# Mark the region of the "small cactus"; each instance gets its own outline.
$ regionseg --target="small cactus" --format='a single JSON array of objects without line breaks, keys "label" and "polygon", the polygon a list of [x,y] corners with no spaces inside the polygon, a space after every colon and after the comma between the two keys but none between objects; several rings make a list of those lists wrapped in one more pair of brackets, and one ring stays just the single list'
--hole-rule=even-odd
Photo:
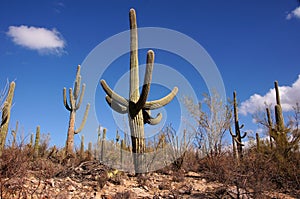
[{"label": "small cactus", "polygon": [[12,148],[15,148],[16,146],[16,137],[18,129],[18,122],[17,120],[15,129],[11,131],[13,138],[12,144]]},{"label": "small cactus", "polygon": [[105,143],[106,137],[106,128],[103,128],[103,132],[101,142],[101,159],[99,160],[104,161],[105,149],[106,148],[105,145],[106,141]]},{"label": "small cactus", "polygon": [[40,135],[40,126],[37,126],[36,130],[36,134],[34,148],[34,158],[37,158],[39,155],[39,149]]},{"label": "small cactus", "polygon": [[85,159],[84,158],[84,135],[82,135],[81,138],[80,151],[79,153],[81,154],[79,155],[81,160]]},{"label": "small cactus", "polygon": [[260,138],[258,133],[256,133],[256,140],[257,148],[257,152],[260,152]]},{"label": "small cactus", "polygon": [[88,160],[92,160],[93,159],[92,154],[92,142],[89,142],[88,145],[88,158],[87,156]]}]

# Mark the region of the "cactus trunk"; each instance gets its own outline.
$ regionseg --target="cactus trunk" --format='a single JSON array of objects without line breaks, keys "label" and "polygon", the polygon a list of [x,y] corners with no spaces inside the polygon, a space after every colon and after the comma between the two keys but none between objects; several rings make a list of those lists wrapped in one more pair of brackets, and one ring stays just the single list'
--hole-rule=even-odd
[{"label": "cactus trunk", "polygon": [[74,137],[75,133],[74,129],[75,121],[75,115],[76,117],[75,111],[71,111],[70,114],[69,124],[68,129],[67,135],[66,148],[67,153],[69,153],[69,154],[73,152],[74,144]]}]

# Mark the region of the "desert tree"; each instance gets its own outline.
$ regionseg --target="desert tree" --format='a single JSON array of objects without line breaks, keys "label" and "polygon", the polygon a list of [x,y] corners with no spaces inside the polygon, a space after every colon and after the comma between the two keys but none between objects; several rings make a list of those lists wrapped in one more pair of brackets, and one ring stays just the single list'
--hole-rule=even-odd
[{"label": "desert tree", "polygon": [[183,101],[185,106],[190,114],[195,120],[197,125],[195,135],[195,143],[198,148],[201,148],[204,154],[214,156],[220,154],[224,136],[225,136],[225,132],[229,129],[232,115],[230,105],[226,102],[222,101],[219,95],[216,91],[213,91],[211,95],[203,94],[203,100],[196,103],[190,98],[184,97]]}]

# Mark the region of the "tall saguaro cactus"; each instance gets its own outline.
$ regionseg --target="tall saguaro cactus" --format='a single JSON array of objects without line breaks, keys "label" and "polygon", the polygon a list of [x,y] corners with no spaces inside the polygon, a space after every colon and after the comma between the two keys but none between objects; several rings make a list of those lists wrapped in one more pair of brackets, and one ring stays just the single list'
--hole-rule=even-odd
[{"label": "tall saguaro cactus", "polygon": [[147,56],[146,70],[141,95],[139,89],[139,74],[138,51],[138,39],[136,17],[136,13],[134,9],[131,9],[129,14],[130,22],[130,82],[129,99],[126,99],[113,91],[107,84],[105,80],[101,80],[101,84],[103,88],[107,95],[106,100],[113,110],[123,114],[128,114],[130,130],[131,130],[132,149],[134,161],[135,173],[142,173],[143,159],[143,155],[145,151],[144,126],[147,123],[153,125],[157,124],[162,120],[162,115],[159,113],[155,119],[150,116],[150,110],[157,109],[167,104],[174,98],[178,91],[178,88],[176,87],[166,96],[158,100],[150,101],[147,102],[147,98],[150,90],[150,85],[152,77],[152,73],[154,61],[154,52],[151,50],[148,51]]},{"label": "tall saguaro cactus", "polygon": [[[231,131],[231,127],[229,131],[233,139],[233,142],[237,143],[236,144],[236,145],[233,143],[233,146],[237,148],[237,154],[234,155],[236,155],[238,160],[241,158],[242,158],[242,147],[244,146],[242,142],[242,140],[247,134],[245,131],[243,136],[242,134],[241,136],[241,131],[240,131],[243,127],[243,125],[240,126],[239,124],[238,113],[237,101],[236,97],[236,93],[234,90],[233,94],[234,102],[233,101],[234,109],[234,120],[235,132],[235,136]],[[234,150],[235,152],[235,149]]]},{"label": "tall saguaro cactus", "polygon": [[78,65],[77,70],[74,86],[74,90],[71,88],[69,88],[69,104],[67,101],[66,92],[66,88],[63,89],[63,102],[65,107],[70,113],[69,125],[67,134],[66,149],[66,154],[71,154],[73,153],[74,143],[74,135],[80,132],[83,128],[85,124],[88,114],[90,106],[90,104],[87,104],[84,115],[83,119],[79,128],[75,130],[75,122],[76,112],[80,107],[84,94],[85,88],[85,84],[82,84],[81,94],[80,91],[81,78],[80,73],[80,65]]},{"label": "tall saguaro cactus", "polygon": [[289,143],[287,134],[289,131],[289,129],[285,127],[284,121],[281,104],[280,99],[280,95],[277,81],[275,81],[274,84],[276,97],[275,114],[275,126],[273,125],[270,114],[270,110],[268,108],[266,109],[267,113],[267,117],[269,130],[270,138],[271,136],[274,140],[276,144],[277,149],[283,154],[285,154],[289,151],[291,147]]},{"label": "tall saguaro cactus", "polygon": [[5,100],[2,109],[2,118],[0,128],[0,156],[2,153],[2,151],[4,147],[8,131],[8,129],[10,118],[10,114],[13,98],[14,97],[15,83],[16,82],[12,81],[9,86],[9,89]]}]

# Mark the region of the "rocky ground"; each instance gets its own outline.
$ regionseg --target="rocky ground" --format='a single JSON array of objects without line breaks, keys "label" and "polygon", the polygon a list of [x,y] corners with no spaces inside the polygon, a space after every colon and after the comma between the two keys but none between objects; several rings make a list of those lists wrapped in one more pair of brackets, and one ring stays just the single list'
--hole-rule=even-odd
[{"label": "rocky ground", "polygon": [[[131,174],[111,170],[96,161],[86,161],[75,167],[68,168],[58,173],[52,178],[41,179],[37,178],[34,172],[21,178],[1,179],[1,198],[56,198],[67,199],[76,198],[80,199],[89,198],[103,198],[107,199],[114,198],[179,198],[222,198],[220,199],[238,198],[238,192],[235,186],[226,186],[217,182],[208,182],[200,173],[179,171],[179,172],[163,171],[141,175],[137,177]],[[284,198],[288,199],[295,198],[282,193],[265,193],[265,198]],[[249,190],[239,189],[240,198],[252,198],[250,193],[254,190]]]}]

